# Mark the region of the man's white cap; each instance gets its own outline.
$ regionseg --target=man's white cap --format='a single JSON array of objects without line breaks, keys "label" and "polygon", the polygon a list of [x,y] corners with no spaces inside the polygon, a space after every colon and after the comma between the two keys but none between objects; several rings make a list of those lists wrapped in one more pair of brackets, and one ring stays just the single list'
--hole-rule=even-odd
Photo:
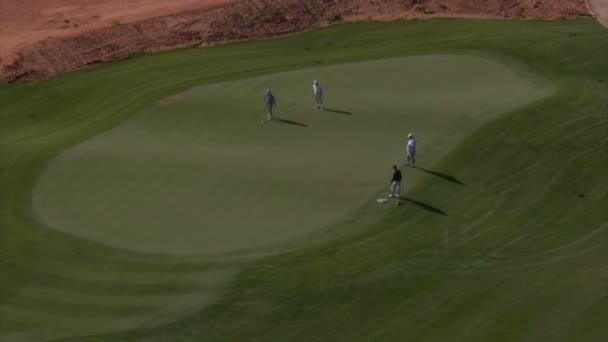
[{"label": "man's white cap", "polygon": [[272,91],[269,89],[267,89],[266,92],[269,93]]},{"label": "man's white cap", "polygon": [[314,79],[313,84],[317,84],[318,82],[319,81],[315,80]]},{"label": "man's white cap", "polygon": [[412,135],[414,134],[410,133],[408,134],[408,138],[410,138],[414,136]]}]

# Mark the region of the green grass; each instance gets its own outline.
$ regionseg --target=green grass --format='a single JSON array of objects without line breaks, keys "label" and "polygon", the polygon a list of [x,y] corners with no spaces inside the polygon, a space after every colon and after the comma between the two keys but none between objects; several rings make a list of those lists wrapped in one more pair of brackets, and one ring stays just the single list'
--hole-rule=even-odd
[{"label": "green grass", "polygon": [[[105,333],[90,340],[208,340],[212,341],[285,340],[545,341],[603,341],[606,337],[606,235],[607,165],[607,32],[591,20],[536,22],[436,20],[403,22],[344,24],[282,39],[226,45],[209,49],[190,49],[139,57],[37,83],[15,85],[0,89],[0,244],[0,319],[2,326],[0,340],[47,339]],[[329,233],[306,246],[256,259],[252,257],[211,259],[200,256],[174,256],[143,253],[100,245],[47,228],[32,213],[33,188],[48,162],[60,152],[104,131],[103,137],[136,123],[142,110],[154,117],[154,102],[196,86],[234,80],[292,70],[391,57],[448,53],[481,56],[508,63],[521,80],[538,73],[556,87],[552,96],[503,115],[464,135],[450,152],[433,161],[433,174],[420,174],[416,187],[407,189],[407,197],[415,199],[400,207],[362,206],[352,218],[340,223],[339,233]],[[294,114],[300,121],[317,114]],[[319,134],[313,120],[306,129]],[[255,88],[245,80],[239,83],[249,90]]]},{"label": "green grass", "polygon": [[[279,244],[305,235],[349,218],[360,207],[372,202],[380,189],[385,192],[392,164],[403,163],[407,131],[415,131],[424,147],[419,163],[428,167],[477,127],[502,113],[550,95],[552,88],[548,83],[518,74],[501,64],[470,56],[430,55],[313,68],[203,86],[161,101],[116,128],[65,151],[48,166],[34,191],[34,209],[41,220],[50,226],[80,236],[119,247],[171,254],[214,254]],[[328,111],[315,111],[309,87],[316,75],[322,75],[328,94]],[[276,113],[280,120],[264,123],[265,111],[261,97],[267,87],[273,87],[281,104]],[[412,186],[423,170],[407,170],[406,184]]]}]

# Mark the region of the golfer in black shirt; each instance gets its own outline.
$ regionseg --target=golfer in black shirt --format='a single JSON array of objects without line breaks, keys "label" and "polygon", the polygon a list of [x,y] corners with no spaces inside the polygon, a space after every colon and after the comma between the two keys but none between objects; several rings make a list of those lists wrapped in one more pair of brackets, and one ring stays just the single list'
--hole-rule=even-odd
[{"label": "golfer in black shirt", "polygon": [[392,178],[390,184],[390,188],[389,197],[399,198],[400,196],[401,186],[402,176],[401,172],[397,167],[396,165],[393,165],[393,170],[394,170]]}]

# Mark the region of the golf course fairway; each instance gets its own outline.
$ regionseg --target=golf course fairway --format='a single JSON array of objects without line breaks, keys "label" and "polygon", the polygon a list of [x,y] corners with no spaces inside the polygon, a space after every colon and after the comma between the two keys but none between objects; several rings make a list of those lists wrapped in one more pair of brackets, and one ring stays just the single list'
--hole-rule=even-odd
[{"label": "golf course fairway", "polygon": [[[0,89],[0,341],[603,341],[608,337],[607,260],[608,144],[606,114],[608,107],[608,32],[592,19],[553,22],[435,19],[416,21],[344,23],[284,38],[147,54],[34,83],[18,83]],[[418,168],[404,168],[402,205],[376,203],[376,199],[386,194],[393,164],[403,165],[405,138],[410,131],[418,138]],[[277,120],[264,121],[263,93],[269,87],[278,99]],[[315,110],[311,90],[313,79],[325,86],[326,111]]]}]

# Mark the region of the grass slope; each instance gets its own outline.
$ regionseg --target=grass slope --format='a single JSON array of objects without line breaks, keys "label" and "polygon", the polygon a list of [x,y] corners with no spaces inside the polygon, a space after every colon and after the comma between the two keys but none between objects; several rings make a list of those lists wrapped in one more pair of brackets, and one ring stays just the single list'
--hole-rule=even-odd
[{"label": "grass slope", "polygon": [[[603,207],[607,199],[606,83],[608,34],[593,20],[566,22],[527,22],[436,20],[407,22],[346,24],[278,40],[228,45],[204,50],[192,49],[146,56],[33,84],[22,84],[0,89],[0,190],[0,267],[0,340],[38,339],[132,329],[126,333],[89,338],[93,340],[224,340],[298,340],[535,341],[539,340],[598,341],[606,339],[606,215]],[[411,191],[417,201],[379,213],[367,212],[354,224],[366,224],[366,228],[314,246],[260,259],[254,263],[231,259],[210,261],[204,258],[143,254],[102,246],[44,228],[33,219],[30,204],[33,184],[48,160],[65,148],[112,127],[160,98],[201,84],[325,64],[336,64],[391,56],[473,50],[527,66],[551,80],[558,87],[554,96],[495,120],[468,137]],[[216,303],[201,311],[206,299]]]}]

